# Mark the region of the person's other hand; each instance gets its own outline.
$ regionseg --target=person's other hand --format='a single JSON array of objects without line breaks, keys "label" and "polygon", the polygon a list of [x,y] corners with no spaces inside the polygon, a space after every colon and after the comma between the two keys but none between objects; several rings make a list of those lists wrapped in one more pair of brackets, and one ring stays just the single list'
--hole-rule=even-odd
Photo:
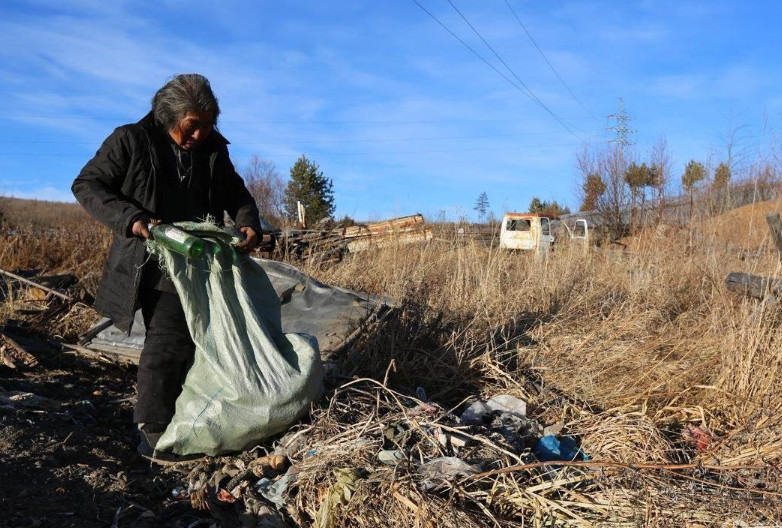
[{"label": "person's other hand", "polygon": [[148,229],[147,225],[149,222],[143,219],[139,219],[133,223],[132,228],[132,233],[133,235],[147,239],[151,238],[151,235]]},{"label": "person's other hand", "polygon": [[247,251],[252,251],[257,246],[259,242],[259,238],[257,233],[253,227],[245,226],[238,229],[245,235],[245,240],[237,244],[236,243],[236,247]]}]

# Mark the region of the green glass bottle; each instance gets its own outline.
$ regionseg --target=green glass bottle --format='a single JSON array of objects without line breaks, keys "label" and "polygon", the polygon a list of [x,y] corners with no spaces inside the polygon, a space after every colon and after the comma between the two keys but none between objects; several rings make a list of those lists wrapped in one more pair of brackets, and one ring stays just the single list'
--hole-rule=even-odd
[{"label": "green glass bottle", "polygon": [[191,259],[196,259],[204,253],[205,247],[204,241],[200,238],[189,234],[181,229],[174,226],[165,224],[157,225],[150,224],[148,227],[153,239],[160,244],[169,249],[179,253]]}]

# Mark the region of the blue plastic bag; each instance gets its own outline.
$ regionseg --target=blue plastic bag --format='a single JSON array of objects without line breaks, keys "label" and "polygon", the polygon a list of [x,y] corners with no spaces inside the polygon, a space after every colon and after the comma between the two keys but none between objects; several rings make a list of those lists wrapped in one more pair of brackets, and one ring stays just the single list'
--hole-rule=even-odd
[{"label": "blue plastic bag", "polygon": [[545,462],[556,461],[585,461],[590,459],[578,446],[575,440],[569,436],[565,436],[560,439],[553,435],[548,435],[541,438],[536,445],[533,451],[534,455],[541,461]]}]

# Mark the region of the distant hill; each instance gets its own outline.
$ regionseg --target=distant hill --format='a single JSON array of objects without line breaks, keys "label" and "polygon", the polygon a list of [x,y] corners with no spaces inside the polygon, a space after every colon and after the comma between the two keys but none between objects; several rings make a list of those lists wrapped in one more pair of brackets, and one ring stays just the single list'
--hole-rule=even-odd
[{"label": "distant hill", "polygon": [[0,218],[8,225],[12,227],[21,227],[28,226],[44,228],[57,227],[81,226],[85,224],[99,225],[96,221],[92,219],[80,205],[76,203],[58,202],[29,199],[24,199],[0,196]]},{"label": "distant hill", "polygon": [[734,246],[746,249],[754,249],[766,244],[770,244],[769,231],[765,215],[772,212],[782,212],[782,200],[769,200],[761,202],[753,203],[733,209],[722,214],[705,220],[699,224],[698,229],[704,236],[712,237]]}]

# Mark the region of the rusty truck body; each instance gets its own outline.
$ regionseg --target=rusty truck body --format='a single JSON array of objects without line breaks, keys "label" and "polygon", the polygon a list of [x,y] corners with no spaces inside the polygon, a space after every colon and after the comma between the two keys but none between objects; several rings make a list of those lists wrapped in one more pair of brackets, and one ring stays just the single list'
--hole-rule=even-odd
[{"label": "rusty truck body", "polygon": [[557,238],[555,233],[559,232],[561,236],[566,236],[569,241],[588,245],[589,230],[585,219],[578,219],[574,220],[572,229],[566,221],[561,221],[558,217],[533,213],[506,213],[503,218],[500,232],[499,245],[501,249],[532,251],[550,251]]}]

